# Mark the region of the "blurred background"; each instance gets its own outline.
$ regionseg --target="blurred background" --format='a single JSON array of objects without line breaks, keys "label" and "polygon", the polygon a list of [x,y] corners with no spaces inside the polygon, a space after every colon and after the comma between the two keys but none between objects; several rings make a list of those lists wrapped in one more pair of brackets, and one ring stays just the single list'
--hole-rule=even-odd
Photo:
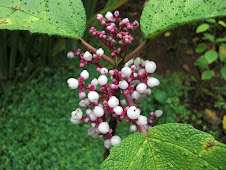
[{"label": "blurred background", "polygon": [[[66,57],[67,52],[79,48],[85,50],[76,40],[66,39],[54,36],[31,34],[26,31],[14,31],[0,30],[0,157],[0,169],[99,169],[104,151],[103,139],[94,140],[86,134],[90,124],[80,124],[76,126],[70,123],[70,113],[79,105],[78,91],[69,90],[66,82],[69,77],[78,77],[82,69],[79,68],[79,58],[70,59]],[[155,125],[173,122],[192,124],[195,128],[212,134],[218,141],[226,143],[226,119],[225,115],[226,105],[225,67],[226,57],[226,18],[216,18],[186,25],[166,32],[152,40],[138,56],[156,62],[157,68],[155,75],[161,82],[160,86],[153,88],[152,94],[143,101],[140,107],[143,113],[147,115],[152,111],[159,109],[163,110],[164,115],[155,121]],[[99,30],[104,28],[96,20],[96,13],[104,13],[119,9],[121,18],[128,17],[130,21],[139,20],[143,8],[147,2],[143,0],[138,1],[132,0],[83,0],[87,16],[87,30],[93,25]],[[128,50],[132,51],[144,41],[140,28],[131,33],[135,40]],[[128,124],[123,123],[118,126],[116,131],[123,139],[130,134]],[[91,36],[87,31],[83,38],[96,48],[102,47],[101,42]],[[209,50],[218,57],[212,61],[207,61],[202,58]],[[86,69],[91,72],[96,68],[90,65]],[[99,73],[93,72],[90,79],[97,77]],[[208,24],[207,29],[203,29],[203,24]],[[110,67],[104,62],[105,67]],[[109,51],[104,52],[110,55]]]}]

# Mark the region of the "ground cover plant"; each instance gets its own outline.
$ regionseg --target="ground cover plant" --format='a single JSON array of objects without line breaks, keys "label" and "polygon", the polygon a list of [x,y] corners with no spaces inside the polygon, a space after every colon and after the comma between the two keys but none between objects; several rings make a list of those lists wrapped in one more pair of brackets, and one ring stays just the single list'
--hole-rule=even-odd
[{"label": "ground cover plant", "polygon": [[[138,73],[138,80],[143,80],[143,83],[135,84],[128,84],[135,80],[134,72],[137,66],[130,66],[130,59],[142,49],[145,45],[146,41],[133,52],[127,56],[127,45],[133,40],[129,31],[123,35],[116,35],[123,40],[118,41],[123,45],[121,51],[117,49],[112,49],[113,40],[115,35],[111,35],[110,43],[106,45],[111,48],[111,54],[114,60],[104,55],[102,49],[96,50],[81,39],[84,31],[83,21],[76,20],[76,25],[72,28],[70,24],[64,22],[69,18],[57,21],[55,17],[51,18],[51,1],[44,6],[50,10],[46,10],[50,15],[40,16],[37,10],[33,11],[33,16],[38,15],[39,19],[30,17],[25,23],[19,22],[15,23],[17,15],[28,15],[31,11],[26,8],[27,2],[22,5],[20,9],[8,7],[12,5],[5,2],[5,4],[1,4],[6,13],[13,9],[17,11],[12,14],[10,19],[3,18],[1,28],[12,29],[27,29],[33,32],[46,33],[78,38],[83,45],[96,54],[92,55],[89,52],[80,54],[79,50],[68,54],[68,58],[76,54],[81,56],[81,67],[90,62],[98,66],[97,71],[103,72],[99,80],[95,80],[88,88],[88,104],[93,103],[96,108],[98,104],[99,92],[108,96],[107,101],[103,101],[106,110],[103,111],[99,105],[95,116],[100,118],[83,117],[81,109],[77,109],[73,112],[71,121],[76,124],[82,121],[96,123],[93,136],[96,134],[101,135],[108,142],[104,144],[108,149],[112,145],[111,153],[101,166],[105,169],[132,168],[140,168],[147,169],[152,168],[159,169],[188,167],[194,169],[207,168],[211,169],[216,168],[224,169],[224,164],[222,159],[226,150],[224,145],[214,140],[212,136],[194,129],[190,125],[176,124],[168,124],[156,126],[152,128],[147,132],[143,125],[151,125],[154,118],[162,114],[161,110],[151,115],[155,117],[147,121],[147,118],[140,115],[140,110],[134,106],[134,101],[130,98],[130,93],[134,94],[134,88],[139,93],[144,93],[148,86],[153,87],[159,84],[158,80],[154,78],[147,78],[154,72],[156,67],[153,62],[143,62],[138,60],[138,66],[144,70]],[[176,1],[166,1],[164,6],[154,7],[160,2],[150,1],[144,10],[141,19],[141,28],[146,39],[152,38],[167,29],[172,28],[181,24],[210,17],[220,16],[225,14],[225,3],[218,1],[203,1],[191,3],[187,1],[179,3]],[[138,133],[131,135],[121,142],[119,137],[111,136],[111,133],[114,133],[114,129],[111,130],[107,122],[102,122],[107,120],[105,116],[112,113],[110,123],[116,116],[119,120],[128,116],[127,122],[132,123],[139,128],[142,133]],[[112,74],[114,83],[108,87],[104,87],[98,91],[95,87],[96,82],[102,86],[106,85],[107,77],[103,74],[106,74],[106,68],[104,69],[96,62],[101,58],[110,63],[115,69],[108,73]],[[74,89],[81,85],[79,96],[81,98],[85,97],[83,80],[89,77],[88,71],[83,71],[79,80],[73,79],[68,80],[69,87]],[[119,87],[125,91],[123,93],[129,107],[121,109],[120,114],[117,109],[120,96],[120,92]],[[110,32],[115,33],[115,26],[112,22],[107,26],[102,15],[98,15],[99,20],[103,23]],[[125,25],[127,30],[138,26],[138,23],[129,24],[128,19],[124,19],[121,25]],[[77,6],[78,9],[82,9],[82,5],[80,1],[69,1],[68,8]],[[107,21],[113,22],[117,20],[118,12],[115,13],[116,20],[110,11],[106,16]],[[105,39],[105,33],[91,29],[91,33]],[[84,10],[73,14],[73,17],[77,15],[79,19],[84,20]],[[171,12],[167,19],[165,17],[168,13],[164,7],[173,11]],[[184,153],[184,157],[185,161],[181,163],[181,153]],[[41,24],[45,24],[46,20],[48,27],[39,27]],[[109,93],[107,88],[116,89]],[[119,95],[115,97],[111,97],[116,94],[118,90]],[[193,7],[199,7],[194,12]],[[138,95],[132,95],[135,100]],[[42,23],[37,26],[36,21]],[[92,57],[96,60],[91,62]],[[160,101],[163,99],[155,97]],[[60,9],[61,4],[57,3]],[[174,10],[175,8],[180,10]]]}]

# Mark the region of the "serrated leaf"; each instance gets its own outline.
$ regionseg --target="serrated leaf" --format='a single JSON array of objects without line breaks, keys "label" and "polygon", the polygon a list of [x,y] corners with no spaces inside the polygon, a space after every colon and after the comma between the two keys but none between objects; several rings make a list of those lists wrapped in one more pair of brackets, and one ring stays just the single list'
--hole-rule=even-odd
[{"label": "serrated leaf", "polygon": [[218,23],[224,27],[226,27],[226,25],[224,21],[220,20]]},{"label": "serrated leaf", "polygon": [[47,1],[43,0],[35,1],[37,0],[0,0],[0,29],[17,30],[28,30],[33,33],[46,33],[50,35],[58,35],[60,36],[81,39],[85,30],[86,24],[86,17],[84,8],[81,0],[51,0]]},{"label": "serrated leaf", "polygon": [[201,76],[202,80],[207,80],[211,79],[214,75],[213,71],[209,70],[207,70],[203,72]]},{"label": "serrated leaf", "polygon": [[160,90],[156,90],[153,94],[154,98],[160,103],[165,103],[167,99],[167,95],[165,91]]},{"label": "serrated leaf", "polygon": [[224,67],[220,70],[220,72],[221,74],[225,81],[226,81],[226,66]]},{"label": "serrated leaf", "polygon": [[204,55],[204,56],[206,59],[208,63],[209,64],[215,61],[216,59],[217,61],[218,56],[217,52],[212,50],[207,51]]},{"label": "serrated leaf", "polygon": [[183,24],[192,22],[218,16],[226,16],[226,1],[222,0],[208,0],[210,1],[202,0],[182,0],[184,1],[178,0],[150,0],[143,10],[140,20],[141,29],[145,38],[150,39],[156,36],[169,29],[179,26]]},{"label": "serrated leaf", "polygon": [[204,31],[208,30],[209,26],[209,24],[205,24],[207,23],[199,25],[197,29],[196,28],[196,33],[206,32]]},{"label": "serrated leaf", "polygon": [[204,43],[200,44],[199,44],[196,49],[196,53],[200,53],[204,52],[207,48],[206,44]]},{"label": "serrated leaf", "polygon": [[209,66],[207,61],[204,56],[200,56],[196,61],[194,64],[195,66],[199,66],[204,69],[209,69]]},{"label": "serrated leaf", "polygon": [[204,37],[203,38],[204,40],[208,40],[212,42],[214,41],[214,36],[208,33],[203,33]]},{"label": "serrated leaf", "polygon": [[141,133],[137,133],[130,136],[123,140],[117,145],[110,150],[110,154],[107,158],[101,165],[101,169],[143,169],[141,170],[152,169],[158,170],[167,169],[188,169],[192,170],[197,169],[207,169],[211,170],[224,169],[226,168],[225,160],[226,154],[226,145],[223,144],[217,141],[209,134],[198,130],[192,127],[191,125],[174,123],[170,123],[153,127],[149,130],[147,136]]}]

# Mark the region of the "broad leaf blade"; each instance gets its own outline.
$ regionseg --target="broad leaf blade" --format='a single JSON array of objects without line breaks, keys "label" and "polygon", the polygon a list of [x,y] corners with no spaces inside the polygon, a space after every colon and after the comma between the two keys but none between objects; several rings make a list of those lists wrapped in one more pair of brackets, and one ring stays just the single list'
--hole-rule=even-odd
[{"label": "broad leaf blade", "polygon": [[226,66],[222,68],[220,72],[225,81],[226,81]]},{"label": "broad leaf blade", "polygon": [[85,30],[86,24],[86,19],[85,10],[81,1],[82,0],[48,0],[50,1],[42,0],[37,1],[35,0],[0,0],[0,29],[19,30],[28,30],[33,33],[46,33],[50,35],[57,35],[65,37],[69,37],[79,39],[82,37]]},{"label": "broad leaf blade", "polygon": [[196,33],[206,32],[204,31],[208,30],[209,26],[210,25],[205,23],[203,24],[202,24],[199,26],[198,27],[196,30]]},{"label": "broad leaf blade", "polygon": [[218,56],[217,52],[212,50],[207,51],[204,55],[205,59],[207,60],[208,64],[210,64],[216,60],[217,60]]},{"label": "broad leaf blade", "polygon": [[210,1],[202,0],[150,0],[143,10],[142,15],[140,21],[141,29],[145,38],[150,39],[169,29],[176,27],[183,24],[208,18],[219,16],[226,16],[226,0],[208,0]]},{"label": "broad leaf blade", "polygon": [[207,71],[202,72],[201,79],[203,80],[207,80],[211,79],[214,75],[214,72],[210,70],[205,70]]},{"label": "broad leaf blade", "polygon": [[149,169],[191,169],[189,170],[198,169],[225,169],[226,167],[224,159],[226,156],[226,146],[223,144],[217,141],[209,134],[198,130],[194,128],[190,125],[184,124],[171,123],[153,127],[148,133],[147,137],[146,135],[140,133],[131,135],[127,138],[123,140],[120,144],[114,147],[110,150],[110,154],[108,158],[102,163],[101,168],[104,169],[140,169],[144,170]]}]

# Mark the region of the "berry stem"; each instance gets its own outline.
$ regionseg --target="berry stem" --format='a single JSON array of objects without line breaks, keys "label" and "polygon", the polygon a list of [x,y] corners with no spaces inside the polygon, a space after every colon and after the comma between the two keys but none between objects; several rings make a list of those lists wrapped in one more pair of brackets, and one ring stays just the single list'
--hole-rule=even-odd
[{"label": "berry stem", "polygon": [[[126,100],[129,106],[135,106],[135,105],[130,96],[130,94],[125,94],[123,93]],[[144,126],[140,125],[139,124],[139,128],[141,132],[142,133],[146,135],[147,133],[147,132]]]},{"label": "berry stem", "polygon": [[128,61],[141,51],[146,45],[148,41],[149,40],[145,40],[141,45],[137,47],[134,51],[125,58],[125,63]]},{"label": "berry stem", "polygon": [[[80,43],[89,50],[93,52],[94,53],[96,53],[97,49],[96,49],[92,46],[86,42],[82,39],[78,41],[80,42]],[[109,63],[113,66],[114,66],[114,61],[109,57],[103,54],[101,57],[102,57],[102,59]]]}]

